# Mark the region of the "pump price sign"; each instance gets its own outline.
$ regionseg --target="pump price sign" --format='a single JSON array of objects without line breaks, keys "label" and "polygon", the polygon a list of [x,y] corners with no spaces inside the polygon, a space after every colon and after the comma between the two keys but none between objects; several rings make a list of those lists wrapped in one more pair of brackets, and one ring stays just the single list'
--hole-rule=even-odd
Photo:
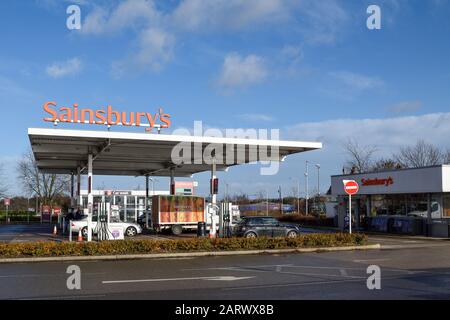
[{"label": "pump price sign", "polygon": [[357,182],[353,180],[348,180],[344,181],[344,188],[345,192],[349,195],[355,195],[359,190],[359,186]]}]

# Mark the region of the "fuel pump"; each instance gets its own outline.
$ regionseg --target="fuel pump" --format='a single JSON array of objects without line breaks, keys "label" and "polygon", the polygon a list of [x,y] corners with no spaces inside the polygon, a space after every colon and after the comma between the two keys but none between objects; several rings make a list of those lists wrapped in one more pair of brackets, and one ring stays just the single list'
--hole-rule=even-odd
[{"label": "fuel pump", "polygon": [[96,212],[97,216],[97,224],[95,232],[98,236],[98,240],[100,241],[104,241],[112,239],[111,238],[111,232],[109,229],[109,217],[110,207],[111,209],[110,203],[97,203],[95,206],[94,215]]},{"label": "fuel pump", "polygon": [[220,237],[224,237],[227,238],[232,236],[231,223],[231,203],[225,202],[224,201],[221,205],[220,209],[221,211],[219,225],[219,233]]},{"label": "fuel pump", "polygon": [[207,222],[209,226],[210,232],[210,236],[215,238],[216,234],[217,226],[221,227],[220,226],[220,219],[219,217],[220,209],[217,205],[210,203],[208,203],[206,208],[207,212]]}]

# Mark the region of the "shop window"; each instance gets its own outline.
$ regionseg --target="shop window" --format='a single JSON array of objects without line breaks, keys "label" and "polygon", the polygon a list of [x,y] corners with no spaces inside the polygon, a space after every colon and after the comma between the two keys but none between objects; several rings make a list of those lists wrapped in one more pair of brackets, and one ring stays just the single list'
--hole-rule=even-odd
[{"label": "shop window", "polygon": [[136,222],[136,198],[133,196],[127,196],[126,217],[128,222]]}]

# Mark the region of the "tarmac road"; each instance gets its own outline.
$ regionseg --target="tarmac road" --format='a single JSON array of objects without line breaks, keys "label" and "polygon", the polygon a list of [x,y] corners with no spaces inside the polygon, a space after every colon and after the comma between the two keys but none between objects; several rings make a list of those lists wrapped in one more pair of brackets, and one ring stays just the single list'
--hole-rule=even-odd
[{"label": "tarmac road", "polygon": [[[103,262],[97,261],[76,263],[81,269],[81,291],[71,291],[67,289],[66,282],[69,275],[65,273],[70,263],[0,264],[0,299],[144,299],[159,300],[163,299],[178,300],[243,300],[356,299],[450,299],[450,243],[446,241],[391,239],[379,238],[386,241],[385,247],[393,249],[304,254],[214,257],[171,259],[117,261]],[[381,267],[381,290],[368,290],[367,285],[367,268],[370,264]]]}]

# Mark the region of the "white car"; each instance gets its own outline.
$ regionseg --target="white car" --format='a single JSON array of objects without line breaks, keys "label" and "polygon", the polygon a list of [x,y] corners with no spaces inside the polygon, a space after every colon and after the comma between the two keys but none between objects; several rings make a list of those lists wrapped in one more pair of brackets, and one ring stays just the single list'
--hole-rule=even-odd
[{"label": "white car", "polygon": [[[109,222],[109,226],[113,228],[122,228],[125,236],[129,237],[133,237],[137,235],[142,233],[142,227],[138,224],[119,221],[120,222]],[[72,232],[77,234],[81,230],[83,237],[87,237],[88,232],[87,229],[87,217],[79,220],[73,220],[71,224]],[[94,235],[96,231],[97,222],[93,221],[92,220],[91,225]]]},{"label": "white car", "polygon": [[[441,217],[441,210],[440,206],[438,202],[432,202],[431,205],[431,218],[434,219],[440,219]],[[424,208],[419,208],[422,210],[416,210],[408,213],[409,216],[414,216],[418,217],[427,218],[428,216],[428,212],[426,206],[427,205],[423,205]]]}]

